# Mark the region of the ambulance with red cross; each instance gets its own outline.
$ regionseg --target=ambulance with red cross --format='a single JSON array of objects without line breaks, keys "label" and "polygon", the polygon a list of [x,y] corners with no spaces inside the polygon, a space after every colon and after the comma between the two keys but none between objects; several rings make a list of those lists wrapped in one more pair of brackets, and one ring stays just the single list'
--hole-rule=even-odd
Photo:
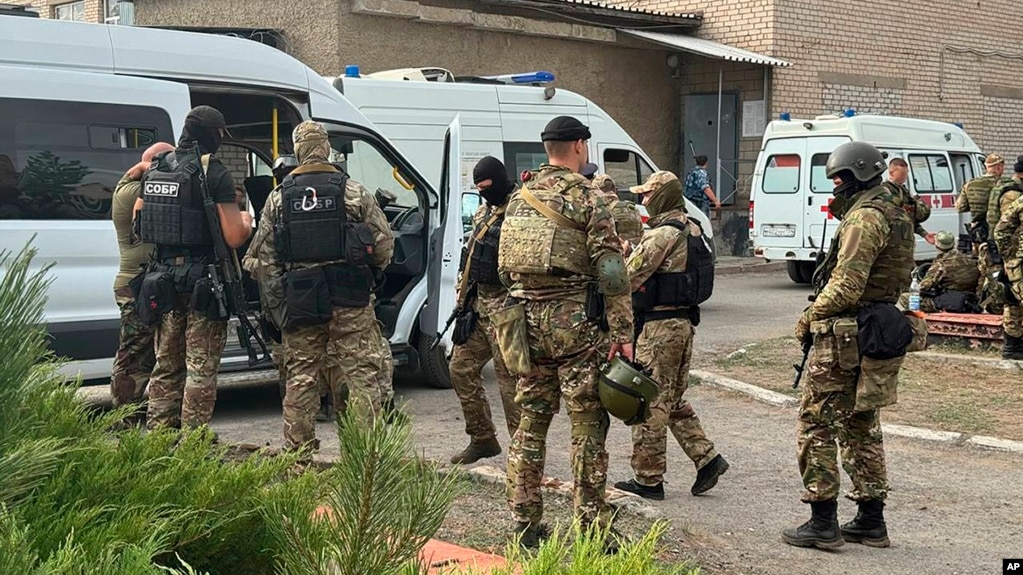
[{"label": "ambulance with red cross", "polygon": [[[909,164],[910,175],[907,184],[911,191],[932,208],[931,216],[923,225],[928,232],[948,231],[962,235],[969,214],[957,214],[955,207],[956,195],[965,182],[984,173],[982,152],[961,125],[913,118],[855,114],[855,110],[846,110],[843,114],[819,116],[811,120],[792,119],[786,112],[767,126],[751,183],[749,218],[749,233],[754,255],[769,261],[786,261],[789,276],[795,283],[810,283],[818,250],[826,250],[839,223],[828,211],[833,189],[832,180],[825,175],[826,162],[831,152],[841,144],[852,141],[865,141],[879,148],[890,160],[898,156]],[[917,235],[915,254],[916,261],[929,261],[937,254],[934,247]]]}]

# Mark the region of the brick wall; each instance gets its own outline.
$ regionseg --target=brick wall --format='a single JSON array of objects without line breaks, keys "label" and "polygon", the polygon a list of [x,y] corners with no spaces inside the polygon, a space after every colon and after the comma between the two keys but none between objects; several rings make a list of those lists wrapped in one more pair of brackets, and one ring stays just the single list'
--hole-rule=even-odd
[{"label": "brick wall", "polygon": [[[68,0],[5,0],[6,3],[27,6],[31,6],[37,9],[41,18],[52,18],[54,15],[54,6],[69,3]],[[85,0],[85,21],[95,23],[104,23],[104,15],[103,0]]]},{"label": "brick wall", "polygon": [[774,45],[774,30],[773,26],[775,5],[779,0],[604,0],[605,4],[657,10],[680,14],[703,12],[703,23],[694,35],[737,47],[770,55]]},{"label": "brick wall", "polygon": [[244,179],[250,175],[249,172],[248,151],[240,147],[227,144],[221,146],[216,155],[227,168],[236,184],[241,185]]}]

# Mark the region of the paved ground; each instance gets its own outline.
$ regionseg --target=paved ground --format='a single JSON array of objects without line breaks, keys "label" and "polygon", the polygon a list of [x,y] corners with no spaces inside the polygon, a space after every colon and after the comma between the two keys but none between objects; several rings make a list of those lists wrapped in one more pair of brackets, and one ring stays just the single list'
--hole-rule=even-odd
[{"label": "paved ground", "polygon": [[[1021,456],[893,438],[887,442],[892,491],[887,512],[894,546],[884,551],[851,544],[833,553],[799,549],[781,544],[779,530],[806,520],[810,509],[798,501],[801,487],[795,460],[795,409],[764,406],[742,396],[699,386],[688,393],[712,440],[733,465],[717,488],[704,497],[690,497],[688,489],[696,473],[676,444],[671,446],[667,500],[654,504],[664,515],[695,533],[685,544],[711,571],[732,574],[951,574],[1000,573],[1001,558],[1023,557],[1023,460]],[[730,351],[748,342],[789,333],[795,316],[806,304],[806,288],[793,285],[783,271],[769,274],[744,274],[719,277],[714,298],[705,306],[697,340],[697,354]],[[276,386],[252,386],[222,390],[213,425],[225,440],[280,444],[281,426]],[[398,382],[395,389],[415,413],[417,445],[426,456],[444,460],[466,442],[456,399],[452,391],[432,390],[412,382]],[[570,478],[567,419],[560,415],[552,427],[548,455],[547,475]],[[614,424],[608,441],[611,458],[610,481],[629,479],[629,429]],[[337,440],[328,424],[321,424],[318,431],[327,453],[336,450]],[[854,515],[855,505],[843,499],[839,509],[842,520]],[[503,455],[484,462],[503,467]],[[491,390],[491,405],[499,411],[495,388]],[[503,446],[508,439],[500,431]]]}]

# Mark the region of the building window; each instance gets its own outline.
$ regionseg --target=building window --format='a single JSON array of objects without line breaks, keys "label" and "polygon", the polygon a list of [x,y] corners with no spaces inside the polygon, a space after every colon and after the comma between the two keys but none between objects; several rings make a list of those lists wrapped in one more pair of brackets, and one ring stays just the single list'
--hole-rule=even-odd
[{"label": "building window", "polygon": [[129,26],[134,25],[134,3],[130,0],[104,0],[105,7],[104,11],[105,15],[105,23],[110,24],[116,24]]},{"label": "building window", "polygon": [[54,7],[54,19],[61,20],[78,21],[82,22],[86,21],[85,14],[85,0],[78,1],[58,5]]}]

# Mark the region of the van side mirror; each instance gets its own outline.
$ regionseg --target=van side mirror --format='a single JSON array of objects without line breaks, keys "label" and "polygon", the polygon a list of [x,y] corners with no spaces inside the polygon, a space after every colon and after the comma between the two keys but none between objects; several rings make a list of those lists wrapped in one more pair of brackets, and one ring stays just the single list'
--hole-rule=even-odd
[{"label": "van side mirror", "polygon": [[482,198],[478,193],[470,191],[463,192],[461,201],[462,205],[461,214],[462,212],[463,231],[466,233],[471,232],[473,228],[473,217],[482,203]]}]

